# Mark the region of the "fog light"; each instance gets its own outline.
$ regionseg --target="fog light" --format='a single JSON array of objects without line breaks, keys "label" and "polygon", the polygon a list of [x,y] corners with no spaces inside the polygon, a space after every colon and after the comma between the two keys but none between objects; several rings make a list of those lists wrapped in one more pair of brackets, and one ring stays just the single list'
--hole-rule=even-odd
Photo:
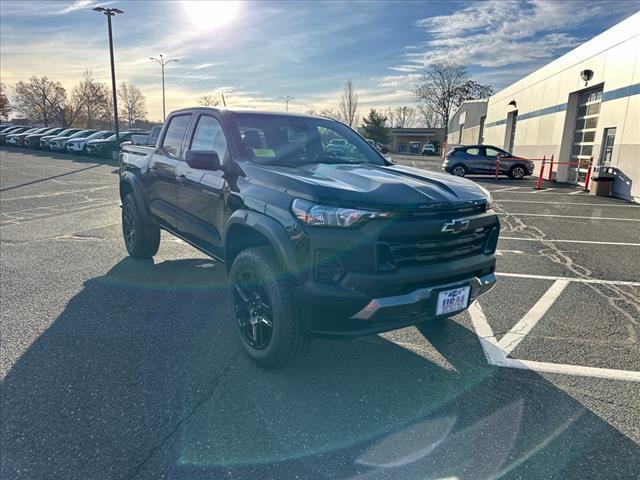
[{"label": "fog light", "polygon": [[316,280],[325,283],[336,283],[341,279],[345,272],[345,270],[340,260],[337,255],[337,252],[329,250],[317,250],[315,256],[315,265],[314,272]]}]

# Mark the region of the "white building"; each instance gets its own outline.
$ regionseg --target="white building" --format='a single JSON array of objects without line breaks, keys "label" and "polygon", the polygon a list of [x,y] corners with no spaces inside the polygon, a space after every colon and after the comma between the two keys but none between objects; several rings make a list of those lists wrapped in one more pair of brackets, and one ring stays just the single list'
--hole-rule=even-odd
[{"label": "white building", "polygon": [[484,127],[486,119],[488,99],[481,99],[479,100],[471,100],[465,101],[451,117],[448,125],[447,146],[451,147],[459,145],[465,145],[482,144],[484,136]]},{"label": "white building", "polygon": [[583,182],[591,155],[595,165],[609,165],[617,169],[613,190],[615,196],[640,202],[640,16],[639,12],[554,61],[495,94],[489,99],[483,133],[484,143],[499,146],[517,155],[532,158],[554,155],[556,162],[574,162],[580,165],[561,164],[554,167],[554,176],[558,182],[577,183]]}]

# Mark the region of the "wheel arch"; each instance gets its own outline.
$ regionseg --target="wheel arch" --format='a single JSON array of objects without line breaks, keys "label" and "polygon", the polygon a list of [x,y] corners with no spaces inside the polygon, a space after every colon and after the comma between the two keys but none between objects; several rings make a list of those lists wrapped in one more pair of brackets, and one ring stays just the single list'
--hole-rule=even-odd
[{"label": "wheel arch", "polygon": [[296,261],[292,243],[283,226],[272,218],[254,211],[238,210],[229,217],[226,225],[224,239],[224,252],[225,262],[229,271],[234,260],[242,250],[257,246],[271,246],[275,251],[281,264],[294,281],[298,283],[302,281],[301,273]]},{"label": "wheel arch", "polygon": [[120,176],[119,189],[119,194],[122,203],[126,195],[130,193],[133,195],[137,207],[140,214],[144,216],[144,221],[148,223],[154,223],[144,200],[142,182],[132,172],[125,172]]}]

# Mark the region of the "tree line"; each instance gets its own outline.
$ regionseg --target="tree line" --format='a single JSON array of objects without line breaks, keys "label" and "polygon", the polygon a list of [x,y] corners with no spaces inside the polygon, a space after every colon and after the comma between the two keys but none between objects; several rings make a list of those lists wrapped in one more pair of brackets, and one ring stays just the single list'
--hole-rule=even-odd
[{"label": "tree line", "polygon": [[[10,112],[14,111],[22,115],[24,119],[32,123],[45,126],[56,125],[63,127],[94,128],[113,128],[113,102],[111,92],[107,85],[96,80],[90,70],[84,70],[82,79],[73,88],[69,95],[61,83],[50,79],[46,76],[41,77],[33,76],[29,80],[17,82],[13,88],[13,100],[11,104],[5,94],[6,88],[2,85],[0,91],[0,115],[7,119]],[[119,124],[125,127],[132,127],[139,123],[147,121],[146,99],[143,93],[136,85],[122,81],[117,91],[118,101]]]},{"label": "tree line", "polygon": [[[389,140],[389,128],[410,128],[419,124],[429,128],[443,127],[446,138],[450,117],[464,101],[488,98],[495,92],[490,85],[484,85],[472,80],[464,66],[448,62],[431,64],[423,73],[413,89],[414,106],[400,106],[380,111],[372,108],[361,121],[362,129],[366,137],[385,145]],[[358,124],[358,95],[354,88],[353,83],[349,80],[346,84],[343,92],[338,101],[338,109],[309,110],[309,114],[317,114],[339,120],[355,129]]]}]

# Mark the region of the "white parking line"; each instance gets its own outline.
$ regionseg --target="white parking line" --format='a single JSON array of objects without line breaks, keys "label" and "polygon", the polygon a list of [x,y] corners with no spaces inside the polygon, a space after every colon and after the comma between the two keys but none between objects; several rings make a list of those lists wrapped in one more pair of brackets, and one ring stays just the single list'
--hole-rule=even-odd
[{"label": "white parking line", "polygon": [[589,241],[585,240],[552,239],[542,238],[543,239],[535,238],[504,237],[499,237],[500,240],[521,241],[549,242],[556,243],[568,243],[589,244],[602,245],[625,246],[640,246],[640,243],[622,242]]},{"label": "white parking line", "polygon": [[571,193],[568,194],[570,195],[574,195],[582,193],[587,193],[582,190],[578,190],[576,191],[575,191]]},{"label": "white parking line", "polygon": [[538,322],[554,303],[565,288],[570,282],[565,279],[560,279],[555,281],[545,293],[525,315],[498,343],[498,344],[506,354],[511,353],[516,347]]},{"label": "white parking line", "polygon": [[[564,205],[587,206],[609,207],[626,208],[636,208],[640,209],[640,205],[628,204],[606,204],[592,203],[574,202],[576,203],[568,202],[559,202],[553,201],[551,202],[544,202],[544,205]],[[498,203],[529,203],[540,204],[540,201],[523,200],[511,199],[501,199],[495,201]]]},{"label": "white parking line", "polygon": [[536,190],[532,193],[542,193],[547,192],[552,190],[556,190],[556,188],[552,188],[554,187],[550,188],[545,188],[538,190]]},{"label": "white parking line", "polygon": [[640,382],[640,372],[565,364],[524,360],[509,358],[496,339],[484,313],[477,300],[468,309],[472,322],[488,363],[495,366],[544,372],[564,374],[618,380]]},{"label": "white parking line", "polygon": [[515,190],[520,188],[522,187],[517,186],[516,187],[512,187],[495,190],[490,191],[493,192],[502,192],[506,191]]},{"label": "white parking line", "polygon": [[505,272],[496,272],[497,276],[521,278],[525,278],[545,280],[565,280],[578,283],[599,284],[604,284],[626,286],[640,287],[640,282],[607,280],[587,278],[551,276],[545,275],[525,274]]},{"label": "white parking line", "polygon": [[512,213],[496,213],[499,215],[525,216],[534,217],[562,218],[573,219],[605,220],[606,221],[623,221],[640,222],[640,217],[639,219],[627,218],[605,217],[581,216],[561,215],[555,214],[547,214],[525,213],[516,212]]}]

